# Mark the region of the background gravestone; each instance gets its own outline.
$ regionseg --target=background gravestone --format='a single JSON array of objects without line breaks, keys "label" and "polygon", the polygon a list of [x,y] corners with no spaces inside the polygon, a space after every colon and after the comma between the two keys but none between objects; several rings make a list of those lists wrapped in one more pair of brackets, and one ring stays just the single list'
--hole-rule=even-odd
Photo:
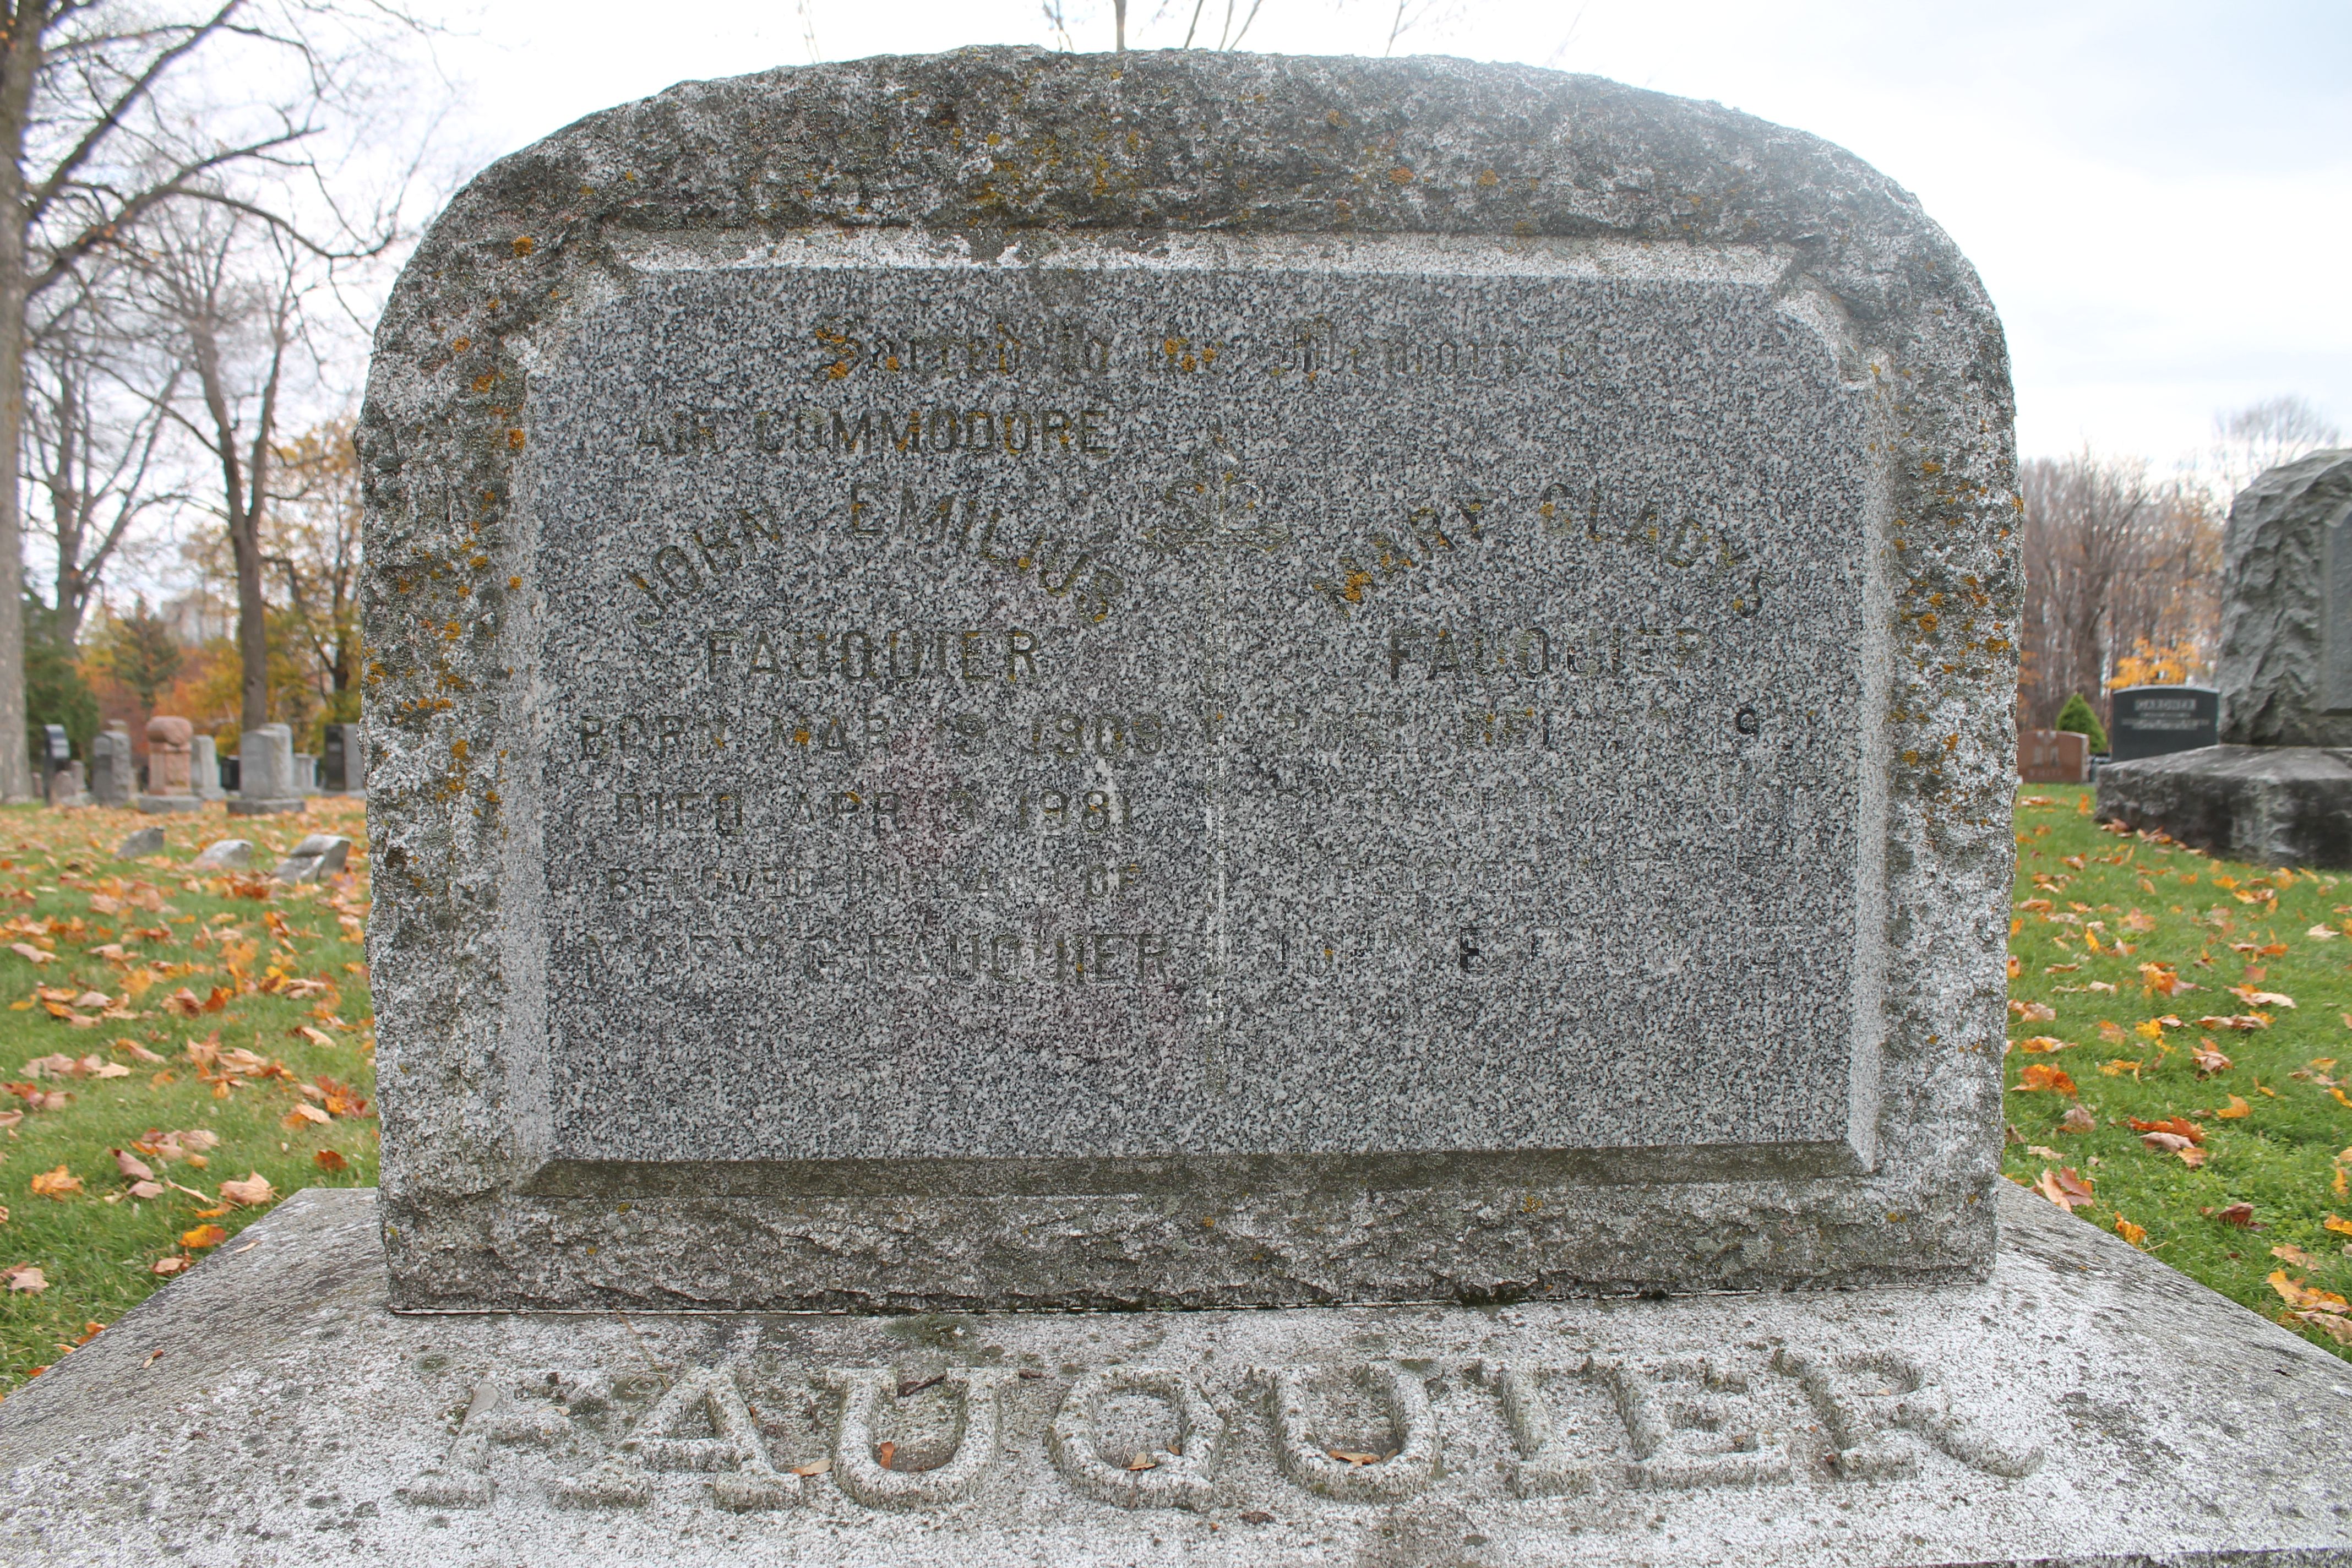
[{"label": "background gravestone", "polygon": [[239,794],[229,801],[227,808],[232,815],[267,815],[304,810],[304,801],[296,787],[290,730],[284,724],[269,724],[245,731],[240,742]]},{"label": "background gravestone", "polygon": [[120,807],[129,805],[137,789],[131,740],[124,726],[112,723],[93,739],[89,789],[91,799],[101,806]]},{"label": "background gravestone", "polygon": [[364,793],[366,770],[362,727],[357,724],[328,724],[324,726],[320,765],[323,789],[330,793]]},{"label": "background gravestone", "polygon": [[1139,56],[1116,70],[989,51],[716,82],[590,119],[486,172],[434,226],[387,307],[364,416],[374,854],[382,866],[370,947],[384,1054],[386,1233],[397,1300],[410,1307],[1233,1303],[1975,1274],[1990,1256],[2015,602],[2010,391],[1999,326],[1966,260],[1897,187],[1833,148],[1727,111],[1529,69]]},{"label": "background gravestone", "polygon": [[2319,452],[2261,474],[2233,501],[2224,544],[2225,595],[2217,673],[2220,744],[2101,770],[2097,809],[2102,818],[2155,831],[2227,857],[2284,866],[2352,868],[2352,450]]},{"label": "background gravestone", "polygon": [[2117,689],[2111,694],[2110,761],[2119,763],[2218,744],[2219,691],[2186,686],[2149,686]]},{"label": "background gravestone", "polygon": [[70,760],[49,774],[47,783],[47,799],[49,805],[59,808],[88,805],[82,762]]},{"label": "background gravestone", "polygon": [[35,747],[37,766],[43,784],[44,797],[49,795],[48,781],[72,760],[71,742],[64,725],[46,724]]},{"label": "background gravestone", "polygon": [[149,814],[193,812],[201,809],[203,802],[192,790],[192,753],[193,724],[184,717],[158,715],[148,720],[147,733],[149,747],[148,788],[138,799],[139,809]]},{"label": "background gravestone", "polygon": [[2222,696],[2219,739],[2230,744],[2260,746],[2352,747],[2352,450],[2321,451],[2263,473],[2234,500],[2224,541],[2225,599],[2216,679]]},{"label": "background gravestone", "polygon": [[2029,730],[2019,732],[2019,777],[2022,782],[2075,784],[2088,782],[2090,767],[2088,737],[2070,731]]},{"label": "background gravestone", "polygon": [[191,738],[191,763],[192,788],[199,799],[208,801],[222,800],[227,793],[222,785],[220,764],[215,738],[208,735],[195,735]]}]

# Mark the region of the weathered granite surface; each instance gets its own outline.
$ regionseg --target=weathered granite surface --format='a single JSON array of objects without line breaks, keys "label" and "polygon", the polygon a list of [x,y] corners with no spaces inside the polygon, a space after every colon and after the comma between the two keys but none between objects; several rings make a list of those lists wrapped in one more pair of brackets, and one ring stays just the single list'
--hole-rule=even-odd
[{"label": "weathered granite surface", "polygon": [[1988,1281],[1937,1287],[1470,1307],[883,1318],[815,1315],[393,1314],[370,1193],[307,1191],[0,1405],[0,1559],[25,1564],[495,1564],[1120,1565],[1147,1563],[1485,1568],[1543,1564],[2336,1564],[2352,1562],[2352,1367],[2003,1182],[2000,1244]]},{"label": "weathered granite surface", "polygon": [[2263,746],[2352,747],[2352,450],[2317,452],[2260,475],[2233,502],[2224,542],[2225,600],[2216,679],[2221,693],[2220,737],[2224,743]]},{"label": "weathered granite surface", "polygon": [[2000,327],[1968,262],[1898,186],[1822,142],[1721,109],[1542,70],[1465,64],[983,49],[696,83],[584,121],[485,172],[433,226],[386,308],[363,417],[375,981],[391,1275],[403,1307],[1182,1305],[1543,1296],[1641,1285],[1968,1278],[1988,1266],[1997,1139],[2015,594],[2011,389]]},{"label": "weathered granite surface", "polygon": [[2352,752],[2305,747],[2221,745],[2104,767],[2099,773],[2095,812],[2100,819],[2167,833],[2179,841],[2227,858],[2276,866],[2352,868]]}]

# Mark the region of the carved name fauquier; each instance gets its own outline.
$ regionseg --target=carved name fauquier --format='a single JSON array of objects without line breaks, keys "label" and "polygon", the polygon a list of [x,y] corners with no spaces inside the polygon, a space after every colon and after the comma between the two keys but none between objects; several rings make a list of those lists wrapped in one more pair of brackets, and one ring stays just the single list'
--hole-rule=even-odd
[{"label": "carved name fauquier", "polygon": [[[2024,1478],[2042,1465],[2043,1447],[1968,1418],[1919,1358],[1896,1351],[1827,1352],[1780,1349],[1766,1356],[1590,1354],[1566,1363],[1472,1362],[1452,1369],[1417,1359],[1255,1367],[1215,1393],[1179,1368],[1120,1364],[1084,1371],[1062,1391],[1045,1439],[1055,1472],[1080,1495],[1127,1509],[1209,1509],[1241,1423],[1255,1422],[1281,1478],[1307,1494],[1342,1503],[1395,1502],[1445,1485],[1444,1439],[1429,1385],[1439,1382],[1489,1397],[1507,1441],[1503,1469],[1508,1492],[1521,1500],[1604,1492],[1788,1486],[1800,1477],[1796,1432],[1774,1426],[1765,1384],[1791,1384],[1827,1448],[1824,1479],[1883,1480],[1913,1475],[1928,1451],[1991,1476]],[[492,1458],[501,1446],[537,1445],[569,1464],[549,1495],[555,1507],[591,1509],[646,1507],[664,1472],[706,1473],[710,1501],[733,1512],[788,1509],[826,1485],[868,1509],[941,1508],[971,1499],[1003,1468],[1012,1439],[1006,1394],[1042,1373],[999,1366],[957,1368],[910,1378],[889,1367],[827,1366],[781,1383],[818,1401],[808,1407],[821,1457],[797,1462],[778,1458],[754,1402],[779,1385],[755,1370],[756,1330],[715,1363],[688,1367],[671,1380],[574,1369],[478,1377],[446,1454],[399,1490],[415,1508],[487,1509],[497,1496]],[[890,1405],[934,1389],[948,1405],[944,1434],[907,1447],[882,1436]],[[1141,1399],[1165,1407],[1164,1443],[1109,1435],[1106,1406]],[[1328,1415],[1329,1395],[1376,1413],[1377,1439]],[[829,1433],[814,1430],[817,1413],[830,1412]]]}]

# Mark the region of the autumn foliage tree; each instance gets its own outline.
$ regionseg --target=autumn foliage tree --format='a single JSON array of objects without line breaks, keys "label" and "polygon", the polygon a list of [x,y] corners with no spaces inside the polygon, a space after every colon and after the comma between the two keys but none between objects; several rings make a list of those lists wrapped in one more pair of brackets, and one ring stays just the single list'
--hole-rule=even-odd
[{"label": "autumn foliage tree", "polygon": [[2020,723],[2050,729],[2071,694],[2088,693],[2103,706],[2116,663],[2143,643],[2211,647],[2220,612],[2221,520],[2205,489],[2182,479],[2158,479],[2142,462],[2098,458],[2085,451],[2065,459],[2035,459],[2020,468],[2024,512],[2021,535],[2025,601],[2021,625]]},{"label": "autumn foliage tree", "polygon": [[92,663],[136,698],[142,710],[152,715],[156,710],[158,696],[172,686],[183,667],[184,654],[171,622],[150,608],[143,595],[137,597],[130,613],[107,618],[100,630],[92,651]]}]

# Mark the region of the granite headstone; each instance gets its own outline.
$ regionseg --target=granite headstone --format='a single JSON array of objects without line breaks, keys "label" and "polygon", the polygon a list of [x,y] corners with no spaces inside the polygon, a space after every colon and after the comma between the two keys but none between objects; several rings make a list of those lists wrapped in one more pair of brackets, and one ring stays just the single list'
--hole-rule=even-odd
[{"label": "granite headstone", "polygon": [[2210,689],[2173,685],[2126,688],[2111,692],[2112,717],[2109,726],[2111,763],[2120,763],[2218,744],[2219,691]]},{"label": "granite headstone", "polygon": [[[2010,393],[1999,325],[1968,262],[1898,187],[1837,151],[1725,111],[1538,71],[1139,56],[1120,68],[986,53],[681,88],[677,128],[635,108],[591,118],[484,174],[436,225],[389,301],[362,421],[375,899],[370,941],[384,1069],[386,1226],[395,1300],[406,1307],[1202,1305],[1976,1276],[1991,1255],[2016,588]],[[974,147],[1015,160],[975,184]]]},{"label": "granite headstone", "polygon": [[321,756],[322,787],[329,793],[365,793],[365,758],[362,727],[357,724],[339,724],[325,725]]},{"label": "granite headstone", "polygon": [[94,738],[91,746],[89,793],[95,803],[102,806],[123,806],[129,805],[137,790],[131,739],[123,724],[114,722]]},{"label": "granite headstone", "polygon": [[283,724],[269,724],[245,731],[240,742],[240,785],[237,795],[227,803],[230,814],[247,816],[299,812],[306,805],[296,786],[290,729]]},{"label": "granite headstone", "polygon": [[79,760],[71,760],[48,775],[47,801],[50,806],[60,808],[79,806],[89,804],[84,780],[84,765]]},{"label": "granite headstone", "polygon": [[210,735],[195,735],[191,738],[191,771],[193,790],[200,800],[215,801],[223,799],[228,792],[223,787],[216,740]]},{"label": "granite headstone", "polygon": [[[1460,63],[975,50],[700,83],[583,121],[479,179],[425,241],[386,312],[364,424],[376,868],[368,937],[382,1053],[384,1191],[305,1190],[0,1405],[0,1555],[63,1562],[1013,1568],[1755,1564],[2340,1563],[2352,1552],[2345,1363],[1995,1175],[2016,609],[2004,354],[1969,269],[1899,190],[1831,148],[1723,110],[1548,72]],[[1067,436],[1086,473],[971,452],[747,450],[725,443],[779,401],[871,414],[908,357],[946,347],[913,412],[957,431]],[[921,475],[944,479],[980,542],[858,531]],[[1711,961],[1773,993],[1740,1049],[1686,1017]],[[1776,920],[1817,977],[1686,928]],[[1608,479],[1577,510],[1517,477],[1565,452]],[[986,1304],[1319,1302],[1253,1311],[986,1312]],[[1088,390],[995,360],[1006,342],[1070,345]],[[1775,1058],[1846,1094],[1840,1157]],[[875,319],[815,316],[816,362],[766,351],[846,289]]]},{"label": "granite headstone", "polygon": [[72,759],[71,743],[66,727],[57,724],[45,724],[35,748],[37,770],[42,781],[44,796],[49,795],[48,781]]}]

